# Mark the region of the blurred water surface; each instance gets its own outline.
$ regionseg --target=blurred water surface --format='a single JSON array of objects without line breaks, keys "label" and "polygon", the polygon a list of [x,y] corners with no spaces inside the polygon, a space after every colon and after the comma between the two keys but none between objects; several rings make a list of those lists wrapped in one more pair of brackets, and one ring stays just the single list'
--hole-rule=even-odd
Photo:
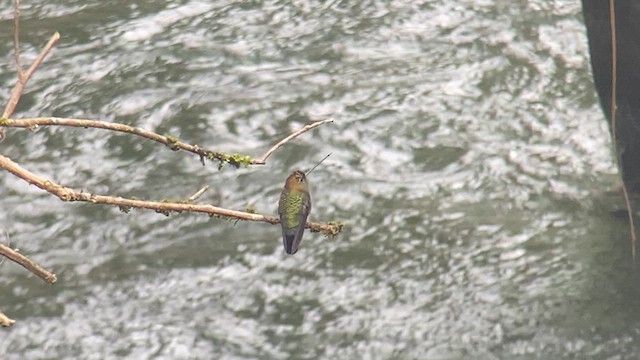
[{"label": "blurred water surface", "polygon": [[[61,201],[4,172],[0,213],[13,244],[60,275],[58,284],[49,287],[13,263],[0,267],[0,308],[20,322],[0,335],[0,359],[633,359],[640,351],[640,294],[631,264],[625,220],[612,215],[622,204],[606,123],[597,104],[590,75],[585,34],[578,0],[487,1],[483,0],[233,1],[23,1],[21,22],[25,64],[55,30],[63,38],[29,84],[15,116],[62,116],[116,121],[175,136],[200,146],[258,156],[288,133],[314,119],[332,116],[336,121],[305,134],[275,153],[266,166],[237,170],[201,165],[197,157],[127,135],[85,129],[41,128],[36,131],[10,129],[1,151],[24,167],[70,187],[98,193],[154,199],[187,197],[204,184],[212,186],[200,201],[237,209],[252,205],[260,212],[273,214],[285,177],[295,168],[307,169],[329,152],[334,154],[311,175],[314,221],[345,221],[345,231],[333,240],[308,232],[297,255],[284,255],[278,226],[256,223],[234,223],[195,214],[165,216],[144,210],[121,214],[116,208]],[[5,103],[15,76],[12,58],[10,1],[4,0],[0,11],[0,100]]]}]

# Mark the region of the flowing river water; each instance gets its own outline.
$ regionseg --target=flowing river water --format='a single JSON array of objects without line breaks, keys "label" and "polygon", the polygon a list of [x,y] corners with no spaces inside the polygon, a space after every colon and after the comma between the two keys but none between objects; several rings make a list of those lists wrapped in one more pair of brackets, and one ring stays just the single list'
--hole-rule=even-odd
[{"label": "flowing river water", "polygon": [[[295,169],[308,169],[329,152],[333,155],[310,175],[313,206],[310,221],[344,221],[346,229],[334,239],[307,232],[297,255],[284,255],[279,225],[220,220],[199,214],[163,214],[135,209],[127,215],[110,206],[63,202],[4,171],[0,214],[12,245],[57,273],[59,281],[51,287],[11,262],[0,266],[0,309],[18,321],[14,327],[0,330],[0,359],[635,359],[640,352],[640,290],[631,259],[627,223],[619,214],[623,204],[608,129],[593,89],[585,33],[579,0],[488,1],[484,0],[170,1],[23,1],[21,23],[23,62],[28,63],[55,30],[63,37],[28,85],[14,117],[43,116],[74,117],[119,122],[174,136],[201,147],[258,156],[287,134],[313,120],[330,116],[336,121],[310,131],[277,151],[265,165],[236,170],[210,163],[203,167],[196,156],[128,135],[88,129],[41,127],[37,130],[9,129],[0,151],[29,170],[69,187],[97,193],[148,199],[186,198],[205,184],[211,187],[198,201],[240,210],[249,206],[261,213],[274,214],[286,176]],[[2,0],[0,10],[0,99],[4,105],[15,78],[11,37],[11,1]]]}]

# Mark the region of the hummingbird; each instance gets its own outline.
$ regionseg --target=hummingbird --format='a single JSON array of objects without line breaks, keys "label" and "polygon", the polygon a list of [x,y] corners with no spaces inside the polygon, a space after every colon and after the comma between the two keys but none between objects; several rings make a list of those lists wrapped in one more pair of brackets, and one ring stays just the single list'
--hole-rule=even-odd
[{"label": "hummingbird", "polygon": [[295,254],[300,244],[304,231],[307,218],[311,210],[311,201],[307,177],[303,171],[296,170],[287,177],[284,188],[279,201],[278,212],[282,228],[283,241],[284,249],[287,254]]},{"label": "hummingbird", "polygon": [[290,174],[287,178],[279,201],[278,212],[282,228],[283,242],[286,253],[291,255],[296,253],[300,244],[305,228],[307,218],[311,210],[311,201],[308,181],[307,176],[325,160],[332,154],[330,153],[305,174],[304,172],[297,170]]}]

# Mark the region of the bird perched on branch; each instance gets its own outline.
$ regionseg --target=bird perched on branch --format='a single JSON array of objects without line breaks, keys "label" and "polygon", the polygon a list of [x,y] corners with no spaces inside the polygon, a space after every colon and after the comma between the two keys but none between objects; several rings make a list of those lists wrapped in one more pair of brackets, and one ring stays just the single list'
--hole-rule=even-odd
[{"label": "bird perched on branch", "polygon": [[278,212],[281,223],[284,249],[287,254],[296,254],[301,241],[304,231],[307,218],[311,210],[311,200],[309,190],[309,184],[305,173],[297,170],[290,174],[287,178],[279,201]]}]

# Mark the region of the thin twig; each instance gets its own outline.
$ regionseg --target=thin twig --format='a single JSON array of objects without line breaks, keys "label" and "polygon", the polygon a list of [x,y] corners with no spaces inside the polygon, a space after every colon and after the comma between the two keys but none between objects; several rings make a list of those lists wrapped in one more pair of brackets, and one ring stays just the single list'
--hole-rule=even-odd
[{"label": "thin twig", "polygon": [[0,326],[5,327],[11,327],[15,322],[16,321],[8,317],[0,310]]},{"label": "thin twig", "polygon": [[[16,176],[58,197],[63,201],[78,201],[119,206],[123,210],[127,211],[131,208],[142,208],[154,210],[160,213],[167,214],[171,212],[196,212],[205,213],[210,215],[244,220],[264,222],[277,225],[280,221],[277,217],[227,209],[210,205],[200,205],[178,202],[149,201],[93,194],[68,188],[55,183],[45,178],[30,172],[8,158],[0,154],[0,168],[7,170]],[[342,228],[341,224],[306,222],[306,228],[332,236],[340,232]]]},{"label": "thin twig", "polygon": [[40,118],[0,119],[0,127],[10,127],[35,129],[41,126],[61,126],[85,128],[93,128],[102,129],[131,134],[157,142],[166,146],[175,151],[182,150],[190,152],[199,155],[201,159],[217,160],[221,162],[225,162],[237,167],[243,165],[237,160],[243,158],[249,159],[244,162],[248,165],[251,161],[249,156],[244,156],[234,157],[221,152],[212,151],[202,148],[197,145],[193,145],[183,142],[172,136],[168,135],[162,135],[143,129],[119,123],[94,120],[67,118],[45,117]]},{"label": "thin twig", "polygon": [[60,33],[55,32],[29,68],[21,79],[19,77],[13,88],[9,99],[2,115],[3,118],[9,118],[13,113],[28,81],[34,72],[44,59],[51,49],[60,38]]},{"label": "thin twig", "polygon": [[194,194],[187,199],[188,201],[192,202],[196,200],[205,192],[209,189],[209,185],[206,185],[204,186]]},{"label": "thin twig", "polygon": [[0,244],[0,255],[4,256],[10,260],[15,262],[22,266],[33,273],[39,277],[43,280],[51,284],[55,283],[57,280],[56,275],[50,272],[32,260],[23,255],[19,252],[3,244]]},{"label": "thin twig", "polygon": [[[61,126],[85,128],[96,128],[131,134],[145,138],[162,144],[173,150],[184,150],[198,155],[203,159],[217,160],[223,162],[225,162],[237,167],[241,165],[264,165],[268,157],[275,151],[287,142],[301,134],[328,122],[333,122],[333,119],[328,119],[315,122],[307,125],[297,130],[273,146],[259,159],[252,159],[248,156],[244,156],[234,157],[224,153],[207,150],[197,145],[191,145],[169,135],[162,135],[140,128],[130,126],[125,124],[95,120],[68,118],[46,117],[40,117],[36,118],[30,118],[12,119],[4,118],[0,119],[0,127],[9,127],[35,129],[41,126]],[[240,162],[241,158],[246,158],[246,161]]]},{"label": "thin twig", "polygon": [[[617,145],[617,133],[616,124],[617,102],[617,34],[616,25],[615,4],[615,0],[609,0],[610,31],[611,35],[611,59],[612,63],[611,70],[611,107],[610,111],[612,134],[612,139],[615,151],[618,152]],[[633,211],[626,184],[623,177],[622,186],[623,194],[627,211],[628,218],[630,229],[630,235],[632,258],[635,264],[636,254],[636,246],[637,240],[634,222]]]},{"label": "thin twig", "polygon": [[[4,230],[7,241],[7,246],[11,247],[11,241],[8,233],[5,228],[5,230]],[[2,265],[7,258],[3,256],[1,260],[0,261],[0,266]]]},{"label": "thin twig", "polygon": [[13,38],[14,46],[14,55],[16,66],[16,68],[18,79],[21,83],[24,79],[24,71],[23,71],[20,59],[19,34],[19,20],[20,12],[19,8],[20,4],[20,0],[14,0],[14,26],[13,30],[14,40]]},{"label": "thin twig", "polygon": [[[20,66],[17,71],[17,80],[12,90],[8,101],[1,118],[7,118],[12,115],[17,105],[27,83],[29,79],[40,64],[44,59],[51,49],[60,38],[60,33],[55,32],[29,68],[25,74]],[[16,29],[14,41],[15,50],[19,48],[19,44],[17,36],[18,30]],[[0,141],[4,140],[4,128],[0,128]],[[16,63],[20,64],[19,55],[19,50],[16,53]],[[17,14],[20,12],[16,10],[15,13]]]},{"label": "thin twig", "polygon": [[55,44],[60,40],[60,34],[57,32],[55,32],[38,55],[27,71],[25,75],[25,84],[26,86],[26,81],[30,78],[35,71]]},{"label": "thin twig", "polygon": [[335,121],[331,118],[323,120],[317,121],[313,123],[305,125],[304,127],[294,132],[276,144],[271,148],[259,159],[253,161],[252,163],[258,165],[264,165],[268,157],[280,147],[289,141],[306,132],[314,128],[327,123]]},{"label": "thin twig", "polygon": [[191,144],[185,143],[171,136],[165,136],[140,128],[130,126],[125,124],[119,123],[85,119],[46,117],[37,117],[39,118],[3,119],[0,122],[0,126],[9,127],[35,129],[41,126],[61,126],[85,128],[97,128],[136,135],[165,145],[173,150],[184,150],[205,157],[210,157],[215,153]]}]

